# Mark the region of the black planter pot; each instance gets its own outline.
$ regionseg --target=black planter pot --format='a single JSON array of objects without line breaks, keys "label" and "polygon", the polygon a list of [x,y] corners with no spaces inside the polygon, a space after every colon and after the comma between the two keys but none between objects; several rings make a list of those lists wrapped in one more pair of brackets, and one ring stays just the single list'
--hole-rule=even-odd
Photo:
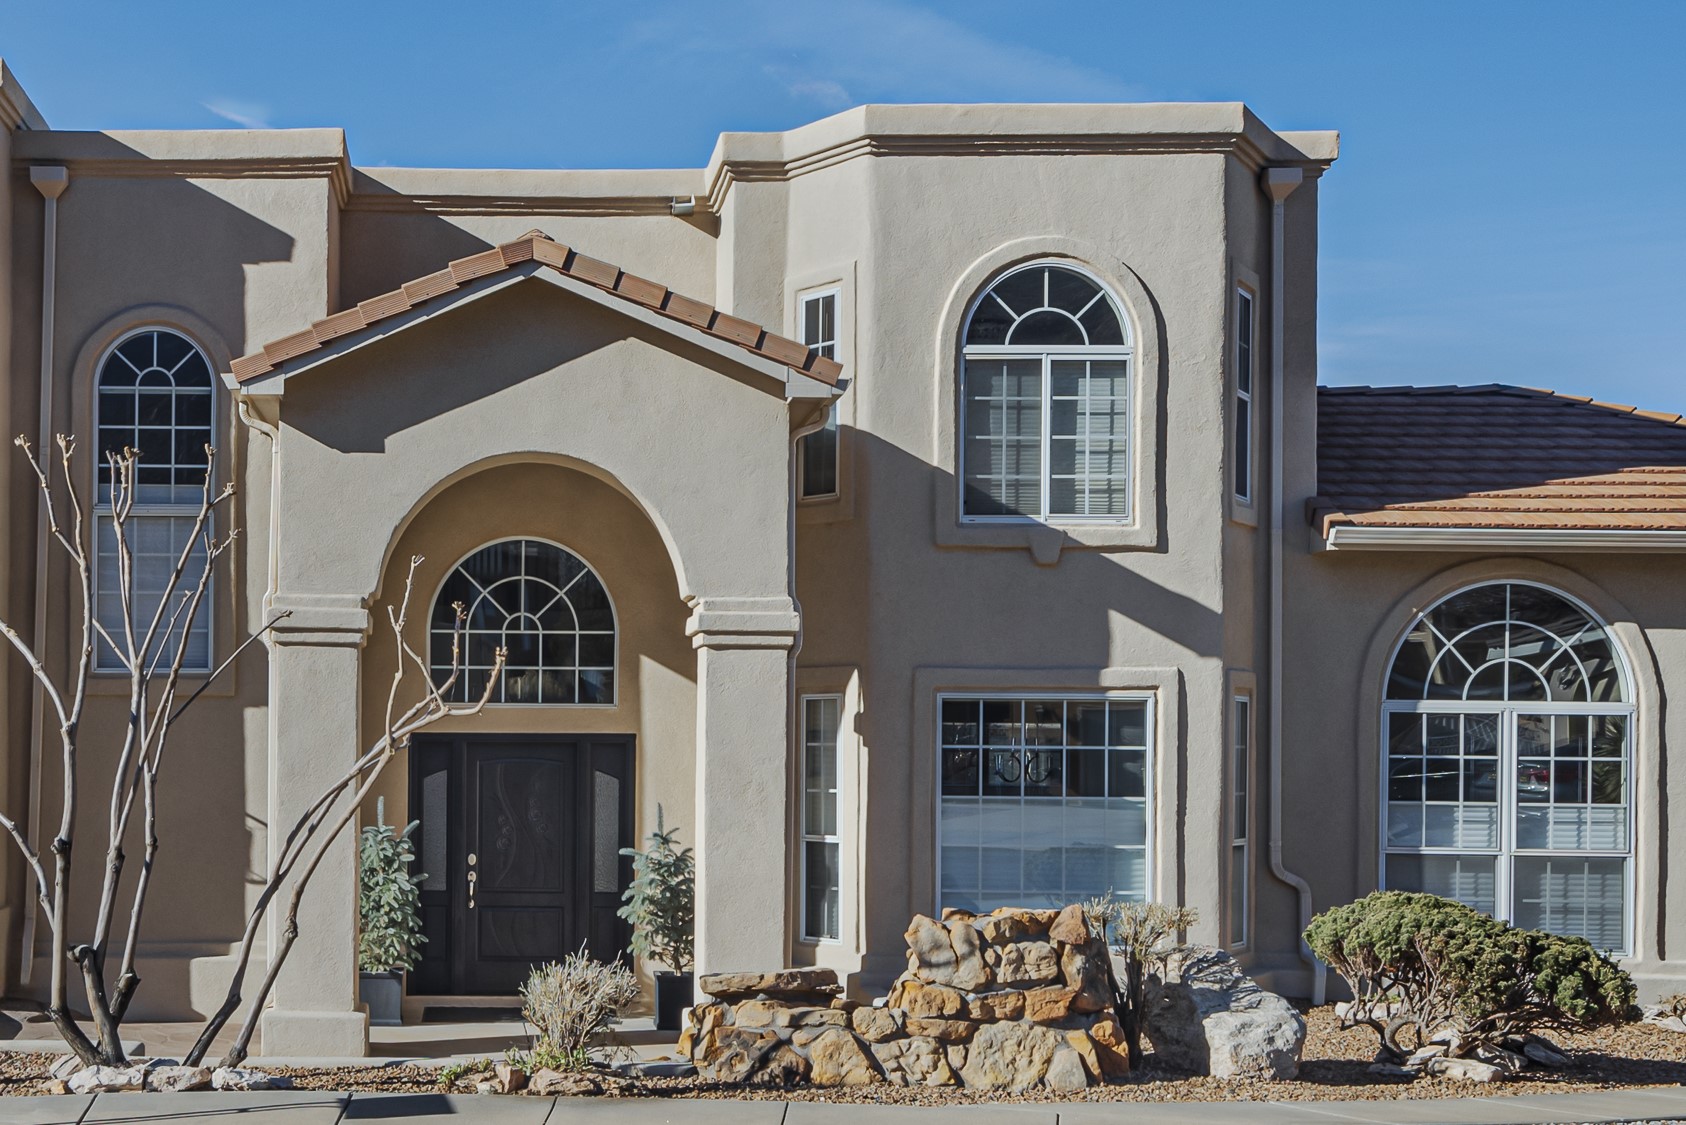
[{"label": "black planter pot", "polygon": [[402,974],[395,970],[384,973],[360,972],[359,998],[368,1008],[370,1024],[374,1026],[401,1026],[401,1020],[403,991]]},{"label": "black planter pot", "polygon": [[694,992],[694,977],[688,973],[659,972],[654,975],[655,993],[656,1029],[663,1031],[680,1031],[684,1010],[693,1004]]}]

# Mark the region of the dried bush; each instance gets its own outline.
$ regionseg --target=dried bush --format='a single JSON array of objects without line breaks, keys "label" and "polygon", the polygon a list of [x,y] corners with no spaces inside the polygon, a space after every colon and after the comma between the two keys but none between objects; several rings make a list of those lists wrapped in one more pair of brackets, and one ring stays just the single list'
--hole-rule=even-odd
[{"label": "dried bush", "polygon": [[1083,906],[1090,928],[1105,939],[1123,965],[1126,979],[1121,984],[1113,979],[1116,1012],[1133,1068],[1142,1064],[1141,1040],[1146,1010],[1146,974],[1163,964],[1165,957],[1181,944],[1177,936],[1197,923],[1199,913],[1193,908],[1121,901],[1110,895],[1084,902]]},{"label": "dried bush", "polygon": [[1341,976],[1356,997],[1344,1017],[1348,1025],[1368,1025],[1377,1031],[1385,1053],[1402,1061],[1414,1045],[1401,1038],[1410,1031],[1415,1043],[1444,1042],[1450,1055],[1463,1056],[1500,1049],[1506,1040],[1552,1029],[1576,1031],[1630,1019],[1636,994],[1630,976],[1585,940],[1516,928],[1454,901],[1427,894],[1383,891],[1316,916],[1304,935],[1312,950]]},{"label": "dried bush", "polygon": [[640,998],[640,987],[634,974],[620,961],[604,963],[592,959],[583,947],[559,963],[553,962],[533,969],[521,990],[524,1018],[535,1030],[530,1056],[536,1066],[560,1070],[583,1069],[590,1065],[590,1050],[595,1039],[608,1032],[621,1013]]}]

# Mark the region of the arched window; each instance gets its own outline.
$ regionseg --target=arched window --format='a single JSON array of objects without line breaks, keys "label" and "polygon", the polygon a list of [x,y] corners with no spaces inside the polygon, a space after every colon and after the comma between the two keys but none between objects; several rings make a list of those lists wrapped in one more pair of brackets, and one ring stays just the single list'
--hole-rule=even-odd
[{"label": "arched window", "polygon": [[1402,641],[1389,669],[1383,719],[1386,793],[1384,886],[1447,896],[1525,927],[1583,936],[1605,950],[1630,951],[1629,870],[1631,859],[1633,705],[1615,638],[1587,610],[1560,593],[1529,583],[1501,582],[1476,586],[1446,598],[1415,620]]},{"label": "arched window", "polygon": [[499,646],[508,649],[506,666],[492,701],[513,704],[612,704],[615,700],[616,628],[613,607],[602,581],[581,559],[557,545],[534,539],[512,539],[486,545],[459,564],[444,581],[433,606],[431,665],[439,683],[449,676],[455,605],[460,603],[466,612],[464,672],[451,691],[455,702],[479,696]]},{"label": "arched window", "polygon": [[[97,371],[96,425],[99,439],[98,494],[108,513],[113,481],[106,454],[138,450],[133,510],[125,529],[134,560],[134,617],[140,629],[150,620],[193,526],[207,474],[206,446],[213,444],[214,381],[204,352],[188,338],[168,329],[149,328],[128,333],[102,358]],[[99,517],[95,582],[98,619],[113,636],[121,637],[123,626],[115,529],[108,514]],[[188,628],[188,649],[183,669],[202,672],[211,668],[211,597],[207,597]],[[96,667],[113,670],[121,667],[115,652],[100,639]],[[203,546],[195,545],[183,583],[194,583],[203,564]]]},{"label": "arched window", "polygon": [[1095,279],[1071,265],[1037,261],[1008,271],[975,301],[964,332],[960,455],[963,517],[969,520],[1123,521],[1130,518],[1131,339],[1127,323],[1114,297]]}]

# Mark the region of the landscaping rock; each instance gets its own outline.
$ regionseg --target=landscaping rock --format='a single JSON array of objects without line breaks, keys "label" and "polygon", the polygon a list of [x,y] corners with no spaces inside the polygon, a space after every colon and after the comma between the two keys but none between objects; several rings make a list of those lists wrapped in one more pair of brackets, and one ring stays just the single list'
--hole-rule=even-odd
[{"label": "landscaping rock", "polygon": [[79,1094],[92,1093],[108,1093],[138,1091],[144,1088],[144,1068],[137,1066],[120,1068],[103,1066],[89,1066],[76,1071],[65,1081],[70,1092]]},{"label": "landscaping rock", "polygon": [[979,990],[990,984],[993,978],[992,970],[983,957],[979,933],[974,927],[971,920],[952,920],[947,926],[954,957],[954,964],[950,982],[953,987],[970,992]]},{"label": "landscaping rock", "polygon": [[1090,933],[1085,915],[1081,906],[1073,904],[1060,911],[1050,927],[1049,935],[1052,940],[1068,945],[1083,946],[1090,942]]},{"label": "landscaping rock", "polygon": [[1044,1079],[1056,1048],[1064,1042],[1062,1036],[1052,1029],[1029,1023],[1008,1022],[982,1025],[968,1046],[961,1076],[966,1087],[988,1090],[1024,1091],[1033,1087]]},{"label": "landscaping rock", "polygon": [[164,1092],[183,1092],[209,1089],[212,1084],[212,1071],[209,1067],[198,1066],[166,1065],[147,1068],[144,1077],[144,1088],[149,1091]]},{"label": "landscaping rock", "polygon": [[909,1016],[904,1023],[909,1035],[924,1036],[947,1041],[965,1041],[971,1039],[975,1030],[980,1026],[964,1019],[947,1020],[943,1019],[926,1019]]},{"label": "landscaping rock", "polygon": [[1062,1021],[1071,1013],[1078,997],[1075,990],[1063,987],[1045,987],[1026,991],[1024,1018],[1037,1023],[1050,1023]]},{"label": "landscaping rock", "polygon": [[979,1022],[992,1022],[1022,1019],[1025,1013],[1025,993],[1017,990],[1008,990],[977,995],[970,1000],[967,1013],[970,1019]]},{"label": "landscaping rock", "polygon": [[1170,953],[1160,973],[1148,975],[1145,1032],[1159,1058],[1173,1066],[1212,1076],[1282,1080],[1296,1078],[1305,1036],[1305,1020],[1286,1000],[1259,987],[1225,952],[1208,947],[1192,946]]},{"label": "landscaping rock", "polygon": [[497,1088],[497,1092],[503,1094],[513,1094],[526,1087],[529,1077],[525,1070],[506,1062],[497,1062],[493,1069],[493,1081]]},{"label": "landscaping rock", "polygon": [[860,1007],[851,1012],[851,1025],[854,1032],[869,1043],[880,1043],[900,1035],[903,1031],[902,1017],[899,1011],[886,1008]]},{"label": "landscaping rock", "polygon": [[872,1044],[871,1051],[888,1082],[900,1086],[951,1086],[959,1083],[949,1061],[947,1052],[939,1041],[926,1037],[914,1037]]},{"label": "landscaping rock", "polygon": [[1065,1037],[1067,1043],[1078,1055],[1089,1079],[1097,1082],[1104,1081],[1104,1075],[1094,1040],[1089,1033],[1081,1029],[1067,1030]]},{"label": "landscaping rock", "polygon": [[533,1094],[539,1096],[587,1096],[601,1094],[604,1087],[590,1075],[570,1072],[566,1073],[543,1067],[530,1077],[527,1088]]},{"label": "landscaping rock", "polygon": [[1044,1084],[1057,1092],[1069,1093],[1086,1089],[1089,1078],[1078,1053],[1068,1045],[1062,1043],[1056,1047],[1044,1076]]},{"label": "landscaping rock", "polygon": [[1504,1077],[1504,1073],[1499,1067],[1475,1059],[1440,1056],[1428,1060],[1423,1071],[1431,1076],[1482,1083],[1496,1082]]},{"label": "landscaping rock", "polygon": [[1122,1030],[1114,1019],[1109,1016],[1095,1021],[1089,1028],[1089,1035],[1094,1044],[1103,1076],[1108,1078],[1129,1076],[1131,1069],[1128,1048]]},{"label": "landscaping rock", "polygon": [[1541,1066],[1551,1069],[1566,1069],[1570,1064],[1570,1060],[1566,1055],[1552,1047],[1536,1039],[1530,1039],[1521,1047],[1521,1053],[1529,1060]]},{"label": "landscaping rock", "polygon": [[955,974],[955,953],[947,927],[940,922],[925,915],[916,915],[903,935],[909,947],[909,970],[921,979],[932,983],[952,984]]},{"label": "landscaping rock", "polygon": [[805,967],[801,968],[788,968],[766,973],[747,972],[708,974],[698,977],[697,988],[706,995],[721,999],[747,999],[759,996],[804,998],[821,995],[835,995],[841,991],[835,971],[828,968]]},{"label": "landscaping rock", "polygon": [[1016,986],[1030,986],[1047,984],[1058,979],[1060,974],[1060,959],[1051,943],[1043,941],[1032,941],[991,948],[999,949],[999,960],[994,969],[996,979],[1003,985]]},{"label": "landscaping rock", "polygon": [[274,1076],[259,1070],[231,1067],[220,1067],[213,1070],[211,1085],[214,1090],[255,1091],[289,1088],[291,1084],[290,1080],[284,1077]]},{"label": "landscaping rock", "polygon": [[75,1055],[68,1055],[58,1058],[49,1069],[49,1074],[52,1078],[66,1080],[72,1075],[83,1068],[81,1061]]},{"label": "landscaping rock", "polygon": [[824,1086],[855,1086],[869,1084],[878,1080],[878,1073],[871,1059],[854,1035],[842,1028],[825,1028],[812,1042],[806,1044],[810,1066],[809,1077],[814,1084]]},{"label": "landscaping rock", "polygon": [[1378,1062],[1370,1064],[1366,1069],[1368,1073],[1380,1077],[1415,1079],[1420,1072],[1412,1068],[1389,1062]]}]

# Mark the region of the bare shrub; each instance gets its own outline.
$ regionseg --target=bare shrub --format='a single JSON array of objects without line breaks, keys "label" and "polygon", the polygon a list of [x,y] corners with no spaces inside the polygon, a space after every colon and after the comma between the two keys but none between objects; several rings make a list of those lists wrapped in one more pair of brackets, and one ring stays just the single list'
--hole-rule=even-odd
[{"label": "bare shrub", "polygon": [[530,1057],[535,1065],[555,1069],[584,1069],[590,1065],[590,1050],[596,1040],[607,1033],[620,1014],[640,998],[640,987],[634,974],[619,961],[605,963],[593,960],[584,948],[560,961],[534,968],[521,990],[524,1018],[536,1030]]}]

